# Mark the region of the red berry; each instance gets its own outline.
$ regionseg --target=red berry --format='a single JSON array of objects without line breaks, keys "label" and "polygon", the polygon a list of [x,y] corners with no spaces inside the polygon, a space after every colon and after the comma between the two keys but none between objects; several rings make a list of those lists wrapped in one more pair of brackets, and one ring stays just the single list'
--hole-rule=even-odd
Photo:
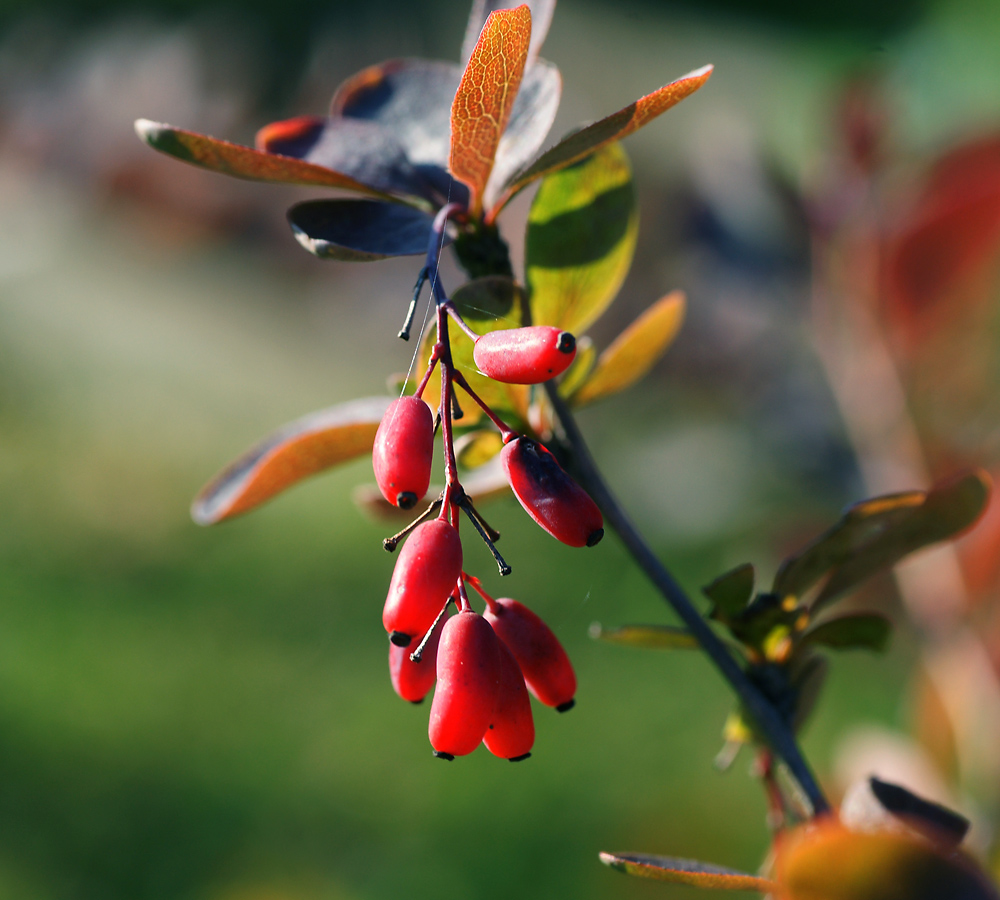
[{"label": "red berry", "polygon": [[481,372],[496,381],[519,384],[535,384],[549,380],[565,371],[574,359],[576,351],[576,340],[572,334],[552,326],[533,326],[494,331],[481,336],[476,341],[473,354],[475,362]]},{"label": "red berry", "polygon": [[442,627],[437,627],[424,647],[419,661],[410,660],[412,646],[402,647],[390,642],[389,653],[389,666],[391,683],[397,694],[403,699],[415,704],[421,703],[434,684],[436,677],[436,660]]},{"label": "red berry", "polygon": [[428,404],[416,397],[408,396],[395,400],[388,408],[381,421],[374,440],[372,459],[375,477],[380,490],[387,501],[403,509],[410,509],[427,493],[431,474],[434,435],[433,418]]},{"label": "red berry", "polygon": [[524,509],[543,529],[562,542],[574,547],[593,546],[603,538],[603,517],[598,507],[586,492],[562,469],[552,454],[541,444],[521,436],[506,444],[501,452],[502,463],[512,490]]},{"label": "red berry", "polygon": [[481,742],[493,715],[497,700],[501,672],[500,643],[489,624],[482,616],[469,609],[449,618],[442,630],[437,659],[437,682],[429,719],[429,737],[436,754],[448,758],[471,753]]},{"label": "red berry", "polygon": [[482,741],[489,751],[496,756],[518,762],[530,755],[535,735],[531,706],[524,678],[516,660],[509,649],[500,641],[499,645],[500,671],[498,695],[495,708]]},{"label": "red berry", "polygon": [[487,609],[485,616],[502,642],[511,652],[516,659],[528,688],[543,704],[565,711],[572,707],[577,684],[572,664],[557,637],[533,611],[517,601],[509,598],[501,598],[495,601],[495,609]]},{"label": "red berry", "polygon": [[444,520],[436,519],[421,524],[413,531],[402,548],[393,572],[383,612],[383,624],[394,642],[405,647],[414,636],[426,634],[455,588],[462,571],[462,547],[458,531]]}]

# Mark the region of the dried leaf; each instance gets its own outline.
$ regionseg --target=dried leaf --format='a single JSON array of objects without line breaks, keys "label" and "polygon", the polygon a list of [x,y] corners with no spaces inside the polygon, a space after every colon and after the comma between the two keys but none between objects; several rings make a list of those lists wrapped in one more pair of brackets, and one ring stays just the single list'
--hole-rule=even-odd
[{"label": "dried leaf", "polygon": [[200,525],[212,524],[250,510],[302,479],[338,464],[370,452],[379,423],[392,398],[388,397],[373,397],[343,403],[308,415],[281,428],[256,445],[215,477],[196,497],[191,508],[192,519]]},{"label": "dried leaf", "polygon": [[599,857],[603,863],[616,870],[631,875],[709,889],[769,892],[777,888],[774,883],[761,877],[708,863],[682,858],[629,853],[610,853],[602,852]]},{"label": "dried leaf", "polygon": [[607,628],[595,621],[590,627],[589,632],[590,638],[627,646],[656,649],[696,649],[699,645],[697,640],[687,629],[662,625],[627,625]]},{"label": "dried leaf", "polygon": [[601,355],[594,372],[573,398],[575,403],[581,405],[607,395],[619,392],[642,378],[652,367],[672,342],[683,321],[685,309],[685,294],[675,290],[651,306],[623,331]]},{"label": "dried leaf", "polygon": [[631,263],[637,235],[638,219],[631,173],[627,158],[619,145],[611,144],[581,163],[549,176],[542,184],[532,204],[526,236],[526,274],[530,292],[533,323],[557,326],[578,335],[597,319],[614,299]]},{"label": "dried leaf", "polygon": [[499,143],[512,112],[525,67],[531,33],[531,13],[524,4],[512,10],[497,10],[490,14],[468,62],[452,104],[449,168],[453,175],[471,189],[469,207],[473,216],[480,215],[484,191],[491,172]]},{"label": "dried leaf", "polygon": [[709,65],[696,70],[632,103],[612,115],[572,133],[545,153],[526,169],[512,177],[507,186],[505,197],[508,199],[538,178],[571,165],[611,142],[625,138],[700,88],[710,77],[713,67]]}]

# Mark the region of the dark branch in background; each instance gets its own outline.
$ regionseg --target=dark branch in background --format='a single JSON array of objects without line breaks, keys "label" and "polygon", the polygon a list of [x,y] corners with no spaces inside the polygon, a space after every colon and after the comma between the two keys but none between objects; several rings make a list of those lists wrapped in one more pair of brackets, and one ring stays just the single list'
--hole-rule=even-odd
[{"label": "dark branch in background", "polygon": [[776,755],[781,758],[807,797],[816,815],[828,812],[830,808],[789,727],[774,707],[752,682],[691,602],[684,590],[655,555],[628,517],[609,488],[596,464],[568,407],[559,395],[555,382],[544,383],[545,390],[562,427],[566,441],[572,451],[575,470],[584,488],[589,492],[636,562],[693,635],[732,687],[762,736]]}]

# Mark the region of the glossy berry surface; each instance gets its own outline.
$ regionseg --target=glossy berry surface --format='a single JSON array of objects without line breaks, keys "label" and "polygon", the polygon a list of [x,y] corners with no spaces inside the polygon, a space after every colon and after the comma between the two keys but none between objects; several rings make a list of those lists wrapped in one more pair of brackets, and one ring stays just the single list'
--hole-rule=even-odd
[{"label": "glossy berry surface", "polygon": [[518,601],[508,598],[501,598],[493,602],[495,608],[488,609],[484,615],[504,645],[512,653],[518,664],[528,689],[544,704],[564,711],[572,706],[577,684],[572,664],[557,637],[539,616]]},{"label": "glossy berry surface", "polygon": [[509,483],[520,504],[543,529],[560,541],[574,547],[593,546],[603,538],[603,516],[594,501],[562,468],[551,453],[541,444],[521,436],[505,444],[501,454],[502,463]]},{"label": "glossy berry surface", "polygon": [[465,610],[450,618],[442,630],[437,659],[437,683],[430,713],[428,733],[431,744],[437,754],[449,757],[470,754],[481,742],[492,718],[497,700],[501,674],[500,643],[488,622],[473,610]]},{"label": "glossy berry surface", "polygon": [[576,356],[576,340],[572,334],[552,326],[531,326],[527,327],[494,331],[481,336],[476,341],[473,354],[475,363],[481,372],[496,381],[518,384],[534,384],[544,382],[564,372]]},{"label": "glossy berry surface", "polygon": [[500,674],[496,704],[482,742],[493,755],[506,759],[517,761],[529,756],[534,742],[535,732],[529,696],[520,667],[511,652],[501,641],[499,645]]},{"label": "glossy berry surface", "polygon": [[401,647],[390,642],[389,653],[389,669],[392,686],[399,697],[412,703],[420,703],[433,687],[436,677],[436,662],[442,627],[437,627],[424,647],[419,661],[411,660],[410,655],[415,646]]},{"label": "glossy berry surface", "polygon": [[375,478],[381,492],[388,502],[403,509],[409,509],[427,493],[431,474],[434,438],[433,417],[429,406],[417,397],[407,396],[396,400],[389,406],[381,421],[374,440],[372,459]]},{"label": "glossy berry surface", "polygon": [[393,642],[405,646],[411,638],[426,634],[454,590],[462,570],[462,548],[458,530],[439,518],[421,524],[415,528],[403,546],[393,572],[383,612],[383,626],[392,636]]}]

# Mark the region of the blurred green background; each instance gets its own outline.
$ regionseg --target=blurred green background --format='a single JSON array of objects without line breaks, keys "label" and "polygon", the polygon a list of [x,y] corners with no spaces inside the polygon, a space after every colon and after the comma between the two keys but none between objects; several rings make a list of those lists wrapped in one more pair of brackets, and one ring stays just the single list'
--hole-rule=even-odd
[{"label": "blurred green background", "polygon": [[[364,65],[397,55],[456,58],[467,14],[462,2],[240,3],[4,0],[0,5],[0,897],[263,900],[330,898],[671,898],[688,891],[625,878],[597,864],[599,849],[673,853],[755,870],[768,843],[763,800],[742,759],[726,776],[712,768],[730,698],[718,675],[696,654],[657,655],[591,643],[590,622],[672,621],[612,536],[593,551],[570,551],[535,528],[511,500],[489,508],[515,572],[501,586],[484,549],[466,554],[489,588],[531,604],[562,638],[579,672],[578,708],[564,717],[536,707],[538,738],[532,760],[512,767],[481,751],[447,766],[432,758],[426,738],[427,708],[404,705],[390,690],[379,614],[393,561],[378,546],[387,529],[354,509],[351,488],[372,478],[364,461],[304,484],[248,517],[203,531],[188,520],[188,502],[207,478],[265,433],[315,408],[385,390],[386,375],[407,368],[409,349],[394,338],[416,270],[411,260],[369,267],[317,261],[299,250],[284,224],[283,208],[309,191],[232,182],[157,156],[131,133],[138,115],[245,141],[267,120],[321,110],[338,82]],[[837,92],[857,72],[881,72],[893,105],[895,142],[912,165],[1000,114],[1000,8],[993,2],[795,4],[781,0],[663,4],[562,2],[544,52],[564,73],[564,104],[554,133],[605,113],[707,61],[718,66],[709,86],[629,142],[644,216],[637,262],[617,305],[593,331],[602,345],[654,298],[677,286],[689,292],[691,314],[676,346],[643,387],[581,416],[600,463],[663,557],[691,589],[749,558],[769,577],[780,554],[818,532],[859,489],[857,472],[803,326],[809,270],[799,194],[827,166]],[[860,722],[902,722],[911,649],[904,630],[886,658],[837,658],[827,695],[805,738],[808,754],[829,784],[838,738]],[[508,234],[517,236],[524,202],[507,213]]]}]

